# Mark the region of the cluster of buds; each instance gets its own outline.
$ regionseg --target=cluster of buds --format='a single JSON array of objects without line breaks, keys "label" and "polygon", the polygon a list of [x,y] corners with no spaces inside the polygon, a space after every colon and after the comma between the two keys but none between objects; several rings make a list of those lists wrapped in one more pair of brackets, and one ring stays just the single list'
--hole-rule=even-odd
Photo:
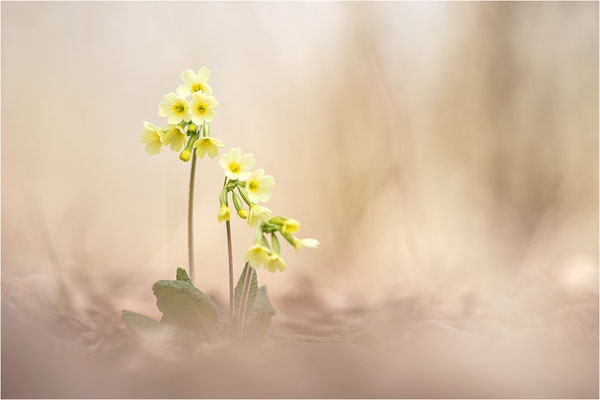
[{"label": "cluster of buds", "polygon": [[[193,149],[196,149],[196,155],[202,158],[206,154],[213,159],[218,153],[218,148],[223,148],[223,143],[219,140],[211,137],[209,124],[216,116],[214,109],[218,106],[218,102],[212,95],[212,89],[207,83],[211,73],[206,67],[202,67],[199,72],[195,73],[189,69],[181,73],[181,77],[184,83],[177,88],[176,93],[172,92],[164,96],[165,101],[159,104],[158,115],[167,118],[167,124],[161,128],[144,120],[144,128],[140,136],[140,141],[146,145],[146,152],[152,155],[159,154],[163,146],[170,146],[171,150],[181,152],[179,158],[185,162],[190,160]],[[191,101],[186,99],[191,96]]]},{"label": "cluster of buds", "polygon": [[[245,260],[249,262],[252,267],[257,268],[262,265],[270,272],[285,271],[286,267],[285,261],[280,256],[281,249],[277,233],[279,233],[288,243],[294,247],[296,251],[302,248],[318,248],[319,242],[315,239],[309,238],[301,239],[291,235],[298,231],[300,226],[300,222],[294,219],[289,219],[279,216],[270,219],[260,223],[255,232],[254,239],[254,244],[246,253]],[[271,237],[271,244],[266,238],[269,233]]]},{"label": "cluster of buds", "polygon": [[239,217],[243,219],[247,219],[248,223],[251,227],[256,227],[258,223],[271,217],[272,213],[268,208],[258,205],[259,202],[265,203],[271,198],[271,190],[275,185],[274,177],[270,175],[266,175],[264,169],[259,169],[253,172],[251,170],[254,166],[256,162],[252,154],[242,154],[241,148],[232,148],[222,156],[219,162],[225,173],[225,179],[223,187],[219,197],[220,208],[217,215],[219,222],[229,221],[232,210],[229,208],[228,201],[229,193],[231,193],[233,204]]}]

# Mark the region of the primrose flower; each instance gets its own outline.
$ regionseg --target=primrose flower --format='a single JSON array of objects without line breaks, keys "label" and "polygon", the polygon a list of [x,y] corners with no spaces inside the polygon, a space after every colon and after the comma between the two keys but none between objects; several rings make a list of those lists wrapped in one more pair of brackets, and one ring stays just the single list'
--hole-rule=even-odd
[{"label": "primrose flower", "polygon": [[230,215],[232,210],[228,207],[226,205],[222,205],[218,212],[218,216],[217,214],[218,220],[220,222],[229,221],[230,219]]},{"label": "primrose flower", "polygon": [[218,154],[218,148],[222,148],[224,147],[223,143],[219,140],[214,138],[208,137],[201,137],[194,142],[193,147],[197,149],[195,154],[202,159],[206,153],[211,158],[215,158]]},{"label": "primrose flower", "polygon": [[306,248],[317,249],[320,244],[318,240],[310,238],[302,239],[294,238],[294,246],[296,250],[303,249],[301,248]]},{"label": "primrose flower", "polygon": [[243,180],[249,178],[252,174],[250,170],[256,162],[252,154],[247,153],[243,155],[240,148],[231,148],[228,152],[221,157],[218,164],[225,170],[225,174],[229,179],[236,180]]},{"label": "primrose flower", "polygon": [[164,96],[165,102],[161,102],[159,105],[159,115],[163,117],[167,117],[167,122],[170,124],[179,124],[182,120],[189,121],[190,117],[188,111],[188,102],[183,98],[172,92]]},{"label": "primrose flower", "polygon": [[179,125],[168,125],[162,128],[162,130],[164,133],[161,137],[161,142],[165,145],[170,145],[172,151],[180,151],[184,147],[186,140],[186,134],[184,128]]},{"label": "primrose flower", "polygon": [[258,268],[262,264],[267,265],[270,261],[269,257],[270,253],[270,250],[260,244],[256,244],[248,250],[245,255],[244,260],[249,262],[253,268]]},{"label": "primrose flower", "polygon": [[270,189],[274,188],[275,182],[274,177],[270,175],[265,175],[263,168],[256,171],[249,177],[245,187],[248,193],[248,196],[251,201],[255,203],[262,202],[267,202],[271,196],[271,192]]},{"label": "primrose flower", "polygon": [[140,141],[146,145],[146,152],[151,155],[159,154],[162,148],[163,144],[161,140],[163,133],[160,128],[153,124],[146,121],[144,121],[144,127],[140,135]]},{"label": "primrose flower", "polygon": [[268,261],[265,265],[265,267],[269,272],[273,273],[279,270],[283,272],[287,269],[284,260],[278,255],[273,253],[269,257]]},{"label": "primrose flower", "polygon": [[177,93],[181,96],[186,97],[194,93],[198,92],[202,92],[208,95],[212,95],[212,89],[207,83],[210,76],[210,71],[206,67],[202,67],[198,73],[194,73],[191,69],[186,70],[181,73],[181,78],[185,83],[177,88]]},{"label": "primrose flower", "polygon": [[214,110],[219,104],[217,100],[212,96],[199,92],[194,94],[190,103],[189,104],[189,109],[190,117],[193,123],[199,126],[205,121],[209,122],[213,120],[216,115]]},{"label": "primrose flower", "polygon": [[256,204],[253,204],[249,209],[248,218],[248,222],[249,226],[253,227],[257,226],[259,222],[269,219],[273,212],[269,209]]},{"label": "primrose flower", "polygon": [[294,219],[287,219],[283,224],[282,229],[284,232],[289,233],[294,233],[298,231],[300,226],[300,222]]}]

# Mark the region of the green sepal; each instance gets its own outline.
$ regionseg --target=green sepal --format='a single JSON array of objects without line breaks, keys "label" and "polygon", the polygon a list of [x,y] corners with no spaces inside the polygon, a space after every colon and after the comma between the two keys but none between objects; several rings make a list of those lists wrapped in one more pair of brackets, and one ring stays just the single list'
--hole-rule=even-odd
[{"label": "green sepal", "polygon": [[235,209],[237,210],[235,211],[239,211],[243,209],[243,206],[240,197],[234,192],[236,191],[232,191],[232,197]]},{"label": "green sepal", "polygon": [[283,225],[287,220],[287,219],[281,216],[271,217],[267,222],[274,224],[281,225]]},{"label": "green sepal", "polygon": [[293,236],[293,235],[288,232],[280,231],[281,234],[284,238],[289,243],[295,248],[296,248],[295,240]]},{"label": "green sepal", "polygon": [[272,232],[271,234],[271,238],[272,248],[275,253],[275,254],[280,255],[280,250],[281,252],[280,245],[280,244],[275,232]]},{"label": "green sepal", "polygon": [[268,233],[270,233],[278,231],[281,229],[282,225],[276,224],[271,223],[267,221],[263,221],[261,224],[261,228],[263,232]]},{"label": "green sepal", "polygon": [[245,182],[243,186],[239,184],[243,182],[238,182],[238,185],[237,183],[239,193],[243,200],[251,207],[251,206],[255,204],[250,200],[247,192],[245,188]]},{"label": "green sepal", "polygon": [[228,205],[227,196],[228,191],[226,187],[223,187],[223,188],[219,196],[219,201],[221,206],[224,205]]}]

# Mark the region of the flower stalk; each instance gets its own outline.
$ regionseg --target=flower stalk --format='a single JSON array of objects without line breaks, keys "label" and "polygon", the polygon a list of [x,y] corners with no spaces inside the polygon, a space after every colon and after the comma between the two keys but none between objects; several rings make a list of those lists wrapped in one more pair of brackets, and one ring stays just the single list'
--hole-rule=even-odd
[{"label": "flower stalk", "polygon": [[193,285],[195,281],[194,253],[193,244],[193,208],[194,188],[195,178],[196,158],[195,154],[197,149],[193,149],[192,154],[192,158],[190,178],[189,191],[188,214],[188,249],[189,275]]},{"label": "flower stalk", "polygon": [[229,312],[229,318],[228,320],[230,324],[231,329],[233,319],[234,311],[234,289],[233,282],[234,278],[233,271],[232,246],[231,233],[230,222],[228,219],[226,222],[226,228],[228,251],[229,273],[229,299],[230,303]]}]

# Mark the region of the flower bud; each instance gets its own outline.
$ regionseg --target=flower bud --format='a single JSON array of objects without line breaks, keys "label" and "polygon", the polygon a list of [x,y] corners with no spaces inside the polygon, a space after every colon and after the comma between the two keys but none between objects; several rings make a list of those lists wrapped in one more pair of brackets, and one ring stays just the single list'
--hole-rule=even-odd
[{"label": "flower bud", "polygon": [[222,205],[218,212],[218,216],[217,214],[218,220],[220,222],[229,221],[230,219],[231,209],[225,205]]},{"label": "flower bud", "polygon": [[282,230],[288,233],[295,233],[299,230],[300,224],[300,222],[294,219],[288,219],[283,223]]},{"label": "flower bud", "polygon": [[190,150],[186,148],[181,153],[179,157],[181,161],[187,162],[189,161],[191,156],[191,152]]},{"label": "flower bud", "polygon": [[237,211],[239,217],[243,219],[246,219],[248,216],[248,214],[246,210],[245,209],[241,209]]}]

